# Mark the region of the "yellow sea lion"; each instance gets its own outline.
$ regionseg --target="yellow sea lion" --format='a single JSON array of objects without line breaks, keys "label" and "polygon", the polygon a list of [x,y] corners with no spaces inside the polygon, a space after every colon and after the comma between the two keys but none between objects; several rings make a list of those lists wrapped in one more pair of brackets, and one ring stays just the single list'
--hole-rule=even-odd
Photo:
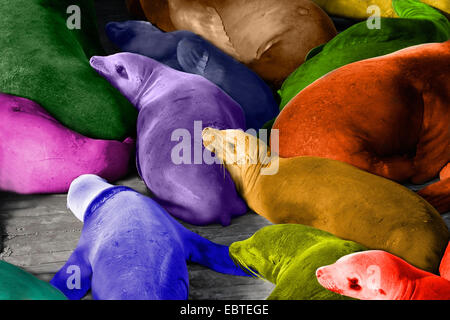
[{"label": "yellow sea lion", "polygon": [[[364,19],[372,16],[375,12],[367,9],[371,6],[374,5],[379,7],[381,17],[398,17],[392,6],[392,0],[312,0],[329,14],[351,18],[360,19]],[[450,13],[450,1],[440,0],[422,0],[422,2],[438,9],[448,14]]]},{"label": "yellow sea lion", "polygon": [[331,233],[340,238],[357,242],[370,249],[384,250],[400,257],[416,267],[432,272],[437,272],[440,261],[449,239],[449,232],[439,213],[427,202],[415,193],[392,181],[369,173],[345,163],[329,159],[313,157],[280,158],[277,154],[271,153],[262,141],[251,135],[239,130],[220,130],[205,128],[202,134],[204,146],[213,153],[223,162],[235,183],[237,190],[252,210],[276,224],[293,223],[308,225]]}]

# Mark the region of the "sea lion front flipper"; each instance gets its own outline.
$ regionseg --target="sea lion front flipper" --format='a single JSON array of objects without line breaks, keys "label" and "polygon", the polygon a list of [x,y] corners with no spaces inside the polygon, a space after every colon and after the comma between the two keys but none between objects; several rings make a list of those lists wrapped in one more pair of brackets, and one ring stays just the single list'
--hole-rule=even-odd
[{"label": "sea lion front flipper", "polygon": [[189,246],[186,251],[187,253],[187,260],[200,264],[213,270],[220,273],[238,276],[250,276],[250,274],[246,272],[241,268],[231,259],[228,246],[216,244],[202,237],[201,236],[186,229],[185,236],[185,247]]},{"label": "sea lion front flipper", "polygon": [[305,62],[306,61],[310,59],[315,56],[321,52],[322,52],[323,48],[325,47],[326,43],[323,44],[314,48],[309,51],[305,58]]},{"label": "sea lion front flipper", "polygon": [[65,296],[71,300],[81,300],[91,288],[91,280],[92,272],[91,268],[84,260],[81,256],[78,249],[76,249],[69,258],[65,265],[59,270],[51,280],[50,284],[60,290]]},{"label": "sea lion front flipper", "polygon": [[183,39],[178,43],[177,50],[177,58],[179,63],[182,67],[185,72],[193,73],[204,76],[206,68],[209,58],[209,53],[204,47],[202,43],[201,39]]},{"label": "sea lion front flipper", "polygon": [[212,64],[210,52],[206,46],[207,45],[206,41],[201,38],[185,38],[178,43],[177,52],[177,59],[184,72],[186,72],[200,75],[204,77],[220,87],[223,82],[225,74],[225,69],[220,64],[216,63]]}]

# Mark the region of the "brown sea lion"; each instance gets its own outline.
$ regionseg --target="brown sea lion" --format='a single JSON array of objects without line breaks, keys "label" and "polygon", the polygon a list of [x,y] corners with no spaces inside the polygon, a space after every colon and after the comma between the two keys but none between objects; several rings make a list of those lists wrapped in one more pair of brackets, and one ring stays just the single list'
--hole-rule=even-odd
[{"label": "brown sea lion", "polygon": [[[425,44],[407,48],[385,56],[365,60],[350,64],[333,71],[308,86],[286,105],[272,127],[279,130],[280,140],[279,150],[281,157],[316,156],[343,161],[370,172],[400,182],[409,180],[416,184],[422,184],[435,178],[438,174],[450,161],[450,42]],[[438,184],[429,187],[420,194],[441,212],[450,211],[450,179],[444,179]]]},{"label": "brown sea lion", "polygon": [[309,0],[156,0],[140,0],[141,6],[149,21],[155,24],[164,31],[173,31],[172,26],[178,30],[189,30],[201,36],[234,58],[244,63],[269,82],[278,85],[303,62],[309,51],[333,38],[337,33],[332,21],[321,8]]},{"label": "brown sea lion", "polygon": [[368,248],[387,251],[400,257],[415,266],[431,272],[437,272],[440,260],[443,254],[449,238],[449,232],[439,213],[428,203],[415,193],[394,182],[358,169],[346,163],[329,159],[313,157],[280,158],[276,153],[268,155],[267,146],[255,137],[240,130],[219,130],[206,127],[203,131],[203,142],[206,148],[223,161],[234,182],[239,193],[251,209],[276,224],[295,223],[307,225],[329,232],[342,239],[355,241]]}]

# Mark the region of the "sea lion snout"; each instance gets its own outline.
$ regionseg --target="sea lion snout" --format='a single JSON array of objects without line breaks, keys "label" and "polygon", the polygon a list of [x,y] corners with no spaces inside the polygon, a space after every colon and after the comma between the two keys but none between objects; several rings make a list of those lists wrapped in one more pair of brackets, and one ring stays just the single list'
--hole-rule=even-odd
[{"label": "sea lion snout", "polygon": [[96,56],[92,56],[94,57],[91,57],[90,62],[91,67],[95,69],[101,76],[106,76],[110,73],[105,63],[105,57]]},{"label": "sea lion snout", "polygon": [[91,202],[103,191],[107,189],[113,187],[106,180],[96,175],[90,174],[85,174],[73,180],[71,184],[68,192],[67,201],[67,206],[80,221],[84,222],[84,215]]},{"label": "sea lion snout", "polygon": [[111,39],[115,44],[119,45],[123,45],[129,41],[129,39],[133,37],[133,34],[131,34],[131,30],[122,22],[109,22],[105,27],[106,34],[108,35],[109,39]]},{"label": "sea lion snout", "polygon": [[330,276],[326,266],[323,267],[321,267],[316,270],[316,276],[317,280],[322,286],[328,290],[335,292],[339,291],[336,285]]},{"label": "sea lion snout", "polygon": [[214,146],[212,145],[215,140],[216,140],[215,136],[216,136],[214,131],[218,131],[217,130],[210,128],[204,128],[202,132],[202,136],[204,147],[206,148],[212,152],[214,152]]}]

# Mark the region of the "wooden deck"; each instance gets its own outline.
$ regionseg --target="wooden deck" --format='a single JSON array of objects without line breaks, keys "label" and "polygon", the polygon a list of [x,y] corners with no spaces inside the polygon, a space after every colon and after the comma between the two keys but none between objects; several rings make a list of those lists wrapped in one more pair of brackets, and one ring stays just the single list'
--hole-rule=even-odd
[{"label": "wooden deck", "polygon": [[[35,275],[42,280],[49,281],[53,276],[66,261],[76,246],[81,233],[82,225],[66,207],[66,195],[20,195],[8,193],[0,193],[0,229],[2,237],[0,259],[21,267]],[[229,276],[220,274],[195,264],[189,264],[190,282],[190,299],[265,299],[273,289],[273,285],[265,281],[250,278]],[[218,225],[203,227],[185,226],[203,236],[217,243],[228,245],[235,241],[246,239],[262,227],[270,223],[254,213],[250,213],[233,221],[231,226],[224,228]],[[112,53],[116,52],[115,48],[108,40],[103,31],[104,25],[109,21],[121,21],[129,18],[124,4],[126,0],[101,0],[96,2],[98,21],[102,43],[107,53]],[[132,172],[127,178],[115,184],[129,186],[142,193],[147,194],[146,186],[138,177],[136,172]],[[86,299],[92,298],[88,295]]]},{"label": "wooden deck", "polygon": [[[2,237],[0,258],[8,262],[24,268],[41,279],[49,281],[65,262],[77,244],[83,226],[66,207],[66,195],[40,195],[26,196],[7,193],[0,193],[0,229]],[[190,282],[190,299],[265,299],[273,289],[273,285],[265,281],[251,278],[229,276],[216,273],[199,265],[189,264]],[[218,225],[203,227],[196,227],[184,224],[190,229],[206,238],[218,243],[228,245],[235,241],[246,239],[262,227],[270,224],[267,220],[253,213],[248,214],[233,220],[231,225],[225,228]],[[102,42],[108,53],[112,53],[116,50],[108,41],[103,32],[103,27],[107,21],[119,21],[127,19],[127,15],[124,5],[125,0],[98,0],[96,4],[100,30],[102,34]],[[132,172],[127,178],[116,183],[131,187],[140,192],[147,194],[147,190],[143,182],[138,178],[136,173]]]},{"label": "wooden deck", "polygon": [[[52,277],[66,261],[76,246],[81,233],[82,225],[66,207],[66,195],[20,195],[9,193],[0,193],[0,222],[2,238],[2,249],[0,258],[8,262],[21,267],[35,275],[42,280],[49,281]],[[190,284],[190,299],[265,299],[273,289],[273,285],[265,281],[251,278],[229,276],[220,274],[195,264],[189,264]],[[199,227],[182,224],[197,233],[217,243],[228,245],[235,241],[246,239],[263,226],[270,224],[267,220],[253,213],[248,214],[233,220],[232,224],[225,228],[219,225]],[[145,184],[134,173],[127,178],[116,183],[128,186],[144,194],[148,194]]]}]

